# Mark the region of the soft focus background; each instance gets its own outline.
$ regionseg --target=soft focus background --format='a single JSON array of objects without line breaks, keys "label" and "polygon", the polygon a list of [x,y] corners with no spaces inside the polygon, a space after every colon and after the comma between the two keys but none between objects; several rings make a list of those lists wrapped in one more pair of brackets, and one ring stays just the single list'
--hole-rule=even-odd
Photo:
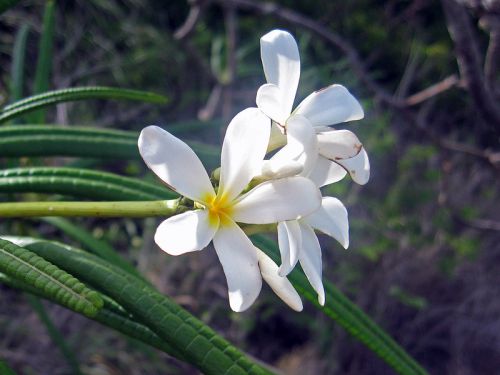
[{"label": "soft focus background", "polygon": [[[500,130],[500,3],[493,0],[296,1],[213,0],[209,1],[97,0],[58,1],[50,89],[89,85],[103,85],[142,89],[167,95],[171,100],[165,107],[131,102],[91,101],[59,105],[49,110],[50,122],[61,126],[86,125],[138,130],[149,124],[161,125],[183,138],[216,146],[202,148],[204,163],[213,170],[218,164],[218,149],[228,120],[243,108],[255,105],[255,92],[264,81],[259,52],[259,37],[274,28],[283,28],[295,35],[301,49],[302,71],[297,102],[313,91],[335,82],[345,85],[363,103],[365,119],[345,125],[360,137],[371,158],[372,176],[367,186],[357,186],[348,178],[325,189],[343,201],[349,209],[351,245],[347,252],[332,240],[323,239],[324,277],[333,281],[433,374],[496,374],[500,367],[500,216],[499,212]],[[266,287],[253,307],[245,313],[232,313],[228,305],[225,279],[213,249],[180,257],[165,256],[151,241],[157,220],[73,220],[96,236],[110,241],[164,292],[245,351],[289,374],[392,374],[389,367],[306,302],[303,313],[293,312]],[[197,371],[58,306],[44,304],[63,334],[86,374],[191,374]],[[67,374],[71,371],[24,295],[0,285],[0,356],[22,374]],[[31,95],[44,7],[42,0],[25,0],[0,16],[0,104],[8,103],[14,40],[21,27],[29,27],[24,96]],[[140,162],[53,159],[24,161],[25,165],[75,165],[130,175],[144,174],[153,180]],[[53,227],[34,220],[0,221],[0,232],[10,231],[73,243]],[[5,200],[30,199],[30,195],[1,197]],[[8,159],[0,159],[2,167],[10,165]]]}]

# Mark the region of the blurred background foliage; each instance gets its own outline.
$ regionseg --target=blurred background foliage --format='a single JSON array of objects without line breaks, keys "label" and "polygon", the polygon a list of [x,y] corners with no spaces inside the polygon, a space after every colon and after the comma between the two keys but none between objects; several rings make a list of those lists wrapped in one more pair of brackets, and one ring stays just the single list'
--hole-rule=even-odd
[{"label": "blurred background foliage", "polygon": [[[36,82],[36,66],[45,4],[42,0],[21,1],[0,17],[0,104],[13,101],[11,67],[16,48],[25,38],[26,64],[20,74],[24,79],[21,96],[64,87],[94,85],[137,88],[168,95],[170,102],[162,106],[131,102],[91,101],[60,104],[43,114],[48,122],[63,126],[86,125],[138,131],[148,124],[158,124],[185,139],[195,142],[208,169],[218,167],[218,150],[227,121],[244,107],[255,105],[255,91],[264,82],[259,53],[259,37],[274,28],[284,28],[296,36],[301,52],[302,72],[297,99],[333,82],[343,84],[364,104],[365,119],[345,125],[361,138],[370,156],[372,175],[370,182],[361,187],[346,179],[327,188],[326,192],[341,199],[349,209],[351,244],[348,251],[323,237],[324,278],[332,280],[433,374],[494,374],[500,366],[500,308],[499,125],[483,115],[465,74],[458,67],[460,45],[452,41],[443,8],[458,6],[453,1],[410,0],[313,2],[304,0],[269,3],[240,0],[187,1],[117,0],[58,1],[55,6],[55,23],[49,82]],[[156,220],[76,220],[72,222],[113,244],[160,289],[247,352],[291,374],[387,374],[392,370],[306,302],[305,313],[293,313],[266,288],[250,311],[235,315],[227,306],[225,279],[213,251],[182,257],[168,257],[152,243]],[[86,374],[126,374],[195,373],[193,369],[54,305],[44,304]],[[22,374],[66,374],[71,372],[25,296],[0,286],[0,355]],[[154,179],[139,161],[50,158],[22,158],[21,165],[83,166]],[[500,17],[496,2],[470,1],[458,7],[465,13],[475,37],[475,46],[485,60],[493,33],[479,24],[487,17]],[[32,220],[1,221],[0,232],[41,236],[79,245],[51,223]],[[2,201],[64,198],[31,193],[0,195]],[[486,84],[499,104],[498,71]],[[13,163],[3,157],[0,164],[4,169]]]}]

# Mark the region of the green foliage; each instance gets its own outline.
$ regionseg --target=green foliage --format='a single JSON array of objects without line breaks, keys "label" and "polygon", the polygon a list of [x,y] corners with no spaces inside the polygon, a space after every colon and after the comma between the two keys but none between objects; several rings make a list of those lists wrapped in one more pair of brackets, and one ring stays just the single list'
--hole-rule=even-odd
[{"label": "green foliage", "polygon": [[405,305],[417,309],[423,309],[428,307],[428,303],[427,300],[421,297],[413,295],[407,292],[397,285],[393,285],[389,290],[389,295],[395,298],[400,302]]},{"label": "green foliage", "polygon": [[20,28],[16,34],[15,44],[14,45],[11,69],[11,76],[10,93],[11,101],[16,101],[20,100],[23,96],[24,76],[25,62],[26,44],[30,29],[29,25],[25,24],[20,27]]},{"label": "green foliage", "polygon": [[179,350],[183,357],[206,374],[264,374],[269,373],[250,361],[242,354],[200,321],[172,301],[155,290],[143,281],[116,267],[90,254],[68,247],[45,241],[30,239],[20,239],[25,247],[62,268],[85,280],[91,285],[111,297],[124,307],[134,316],[151,329],[160,337]]},{"label": "green foliage", "polygon": [[[355,337],[373,351],[392,367],[400,374],[427,374],[427,372],[417,363],[386,333],[377,325],[339,290],[330,282],[324,281],[326,299],[325,306],[320,306],[317,301],[316,293],[312,290],[306,277],[301,271],[295,270],[288,277],[300,294],[306,298],[329,317],[334,320]],[[276,261],[279,261],[279,250],[274,242],[260,235],[256,235],[251,237],[256,246],[264,251]]]},{"label": "green foliage", "polygon": [[[41,38],[39,43],[38,60],[36,67],[35,79],[34,83],[33,94],[39,94],[49,90],[49,83],[51,74],[55,24],[55,0],[48,0],[45,5],[45,11],[43,21],[43,28]],[[29,115],[30,122],[37,123],[43,123],[45,120],[45,110],[40,110]]]},{"label": "green foliage", "polygon": [[102,300],[96,292],[91,290],[72,276],[33,253],[4,239],[0,239],[0,272],[12,277],[18,279],[34,288],[43,290],[60,304],[82,314],[89,316],[96,315],[103,304]]},{"label": "green foliage", "polygon": [[167,102],[167,98],[160,95],[142,91],[107,87],[99,87],[78,87],[51,91],[29,97],[6,106],[0,111],[0,123],[15,117],[21,116],[40,108],[63,102],[93,99],[102,99],[129,100],[147,102],[152,103],[163,104]]},{"label": "green foliage", "polygon": [[0,374],[5,375],[16,375],[16,373],[9,367],[7,363],[0,359]]},{"label": "green foliage", "polygon": [[[0,192],[37,192],[41,193],[69,195],[91,199],[124,201],[131,200],[151,200],[176,198],[177,194],[163,187],[137,179],[129,178],[114,174],[77,168],[30,167],[32,168],[19,168],[0,170]],[[132,194],[134,198],[130,200]]]},{"label": "green foliage", "polygon": [[[0,126],[0,146],[3,157],[42,156],[65,156],[87,158],[105,158],[127,160],[140,159],[137,144],[138,133],[130,131],[107,130],[94,128],[49,126],[45,125]],[[188,141],[187,142],[207,165],[213,165],[220,162],[220,151],[216,147],[198,142]]]}]

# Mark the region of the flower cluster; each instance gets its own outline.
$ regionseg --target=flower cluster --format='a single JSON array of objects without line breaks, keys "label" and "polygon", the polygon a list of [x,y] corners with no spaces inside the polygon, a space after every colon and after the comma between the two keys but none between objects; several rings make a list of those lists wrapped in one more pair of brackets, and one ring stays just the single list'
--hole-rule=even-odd
[{"label": "flower cluster", "polygon": [[[198,157],[185,143],[159,127],[149,126],[142,130],[138,143],[140,152],[147,165],[158,177],[181,195],[193,201],[194,209],[167,219],[160,224],[155,235],[155,241],[160,248],[173,256],[204,249],[212,241],[227,280],[230,306],[235,311],[244,311],[254,302],[260,292],[263,278],[279,297],[295,310],[302,310],[302,300],[286,277],[298,261],[318,296],[318,302],[323,305],[325,300],[322,278],[321,249],[315,230],[335,238],[346,249],[349,243],[347,210],[337,198],[321,196],[320,187],[342,180],[348,173],[356,183],[365,184],[369,177],[369,164],[367,154],[357,137],[350,131],[333,129],[328,126],[363,118],[363,111],[357,100],[342,85],[332,85],[309,95],[292,111],[300,75],[300,59],[297,45],[290,33],[280,30],[273,30],[261,38],[261,57],[267,83],[259,88],[256,98],[257,108],[247,108],[235,116],[228,126],[222,146],[220,176],[217,186],[212,185],[210,178]],[[281,260],[280,267],[262,251],[255,247],[239,225],[246,224],[276,224]],[[267,151],[281,147],[270,159],[264,161]]]}]

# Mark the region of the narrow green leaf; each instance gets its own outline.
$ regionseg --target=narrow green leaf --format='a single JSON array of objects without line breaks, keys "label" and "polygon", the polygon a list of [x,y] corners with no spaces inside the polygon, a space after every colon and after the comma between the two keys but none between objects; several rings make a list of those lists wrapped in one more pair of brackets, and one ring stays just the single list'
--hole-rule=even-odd
[{"label": "narrow green leaf", "polygon": [[[48,91],[52,67],[52,54],[54,41],[55,19],[55,1],[51,0],[48,0],[45,5],[42,32],[39,44],[38,55],[38,59],[36,67],[34,87],[33,94],[39,94]],[[32,113],[29,117],[30,121],[36,123],[43,123],[45,120],[46,110],[40,110]]]},{"label": "narrow green leaf", "polygon": [[0,170],[0,192],[6,193],[25,192],[33,192],[68,195],[83,197],[90,199],[123,201],[130,200],[131,195],[136,200],[157,200],[158,195],[165,199],[171,199],[179,196],[164,186],[150,183],[137,179],[125,177],[114,174],[78,168],[44,167],[32,167],[30,168],[16,168]]},{"label": "narrow green leaf", "polygon": [[19,29],[16,35],[13,51],[13,55],[11,69],[10,101],[16,101],[20,100],[23,96],[24,75],[25,67],[25,62],[26,44],[29,33],[30,28],[28,24],[23,24]]},{"label": "narrow green leaf", "polygon": [[55,325],[47,312],[45,308],[39,299],[33,295],[27,294],[26,296],[30,304],[37,314],[39,318],[46,328],[49,335],[54,343],[56,344],[72,371],[72,374],[78,375],[82,375],[79,366],[78,362],[75,355],[69,347],[64,338],[59,330]]},{"label": "narrow green leaf", "polygon": [[[41,156],[62,156],[92,158],[137,159],[141,159],[137,146],[138,132],[109,130],[92,128],[72,127],[22,125],[24,126],[10,126],[0,127],[0,148],[2,157]],[[220,151],[218,147],[208,145],[193,141],[185,141],[207,165],[217,165],[220,161]]]},{"label": "narrow green leaf", "polygon": [[[133,320],[131,316],[120,307],[117,309],[118,304],[106,295],[100,294],[104,301],[104,307],[100,309],[96,315],[89,318],[126,335],[158,349],[181,360],[183,356],[170,345],[158,337],[157,335],[144,325]],[[52,297],[40,289],[36,289],[18,280],[15,280],[0,272],[0,283],[8,286],[14,289],[25,292],[38,297],[57,303]]]},{"label": "narrow green leaf", "polygon": [[24,239],[22,243],[31,250],[90,283],[97,289],[108,295],[124,307],[142,323],[146,325],[161,338],[168,342],[178,350],[185,359],[206,374],[226,375],[247,374],[269,374],[267,370],[252,362],[211,329],[167,297],[161,294],[140,280],[120,269],[92,255],[67,246],[62,246],[52,242],[30,239]]},{"label": "narrow green leaf", "polygon": [[36,289],[40,289],[51,295],[59,303],[85,315],[91,316],[95,315],[102,306],[103,302],[96,292],[92,291],[72,276],[30,251],[12,243],[4,239],[0,239],[0,272],[19,280],[31,286]]},{"label": "narrow green leaf", "polygon": [[162,104],[166,102],[167,98],[160,95],[142,91],[107,87],[97,87],[77,87],[51,91],[29,97],[4,107],[0,113],[0,122],[4,122],[12,118],[17,117],[41,108],[63,102],[93,99],[109,99],[130,100],[154,103]]},{"label": "narrow green leaf", "polygon": [[114,248],[105,241],[97,239],[84,229],[73,224],[70,221],[63,218],[51,217],[43,219],[43,220],[63,231],[68,236],[82,244],[83,248],[88,250],[93,253],[139,278],[143,279],[143,277],[132,265],[116,252]]},{"label": "narrow green leaf", "polygon": [[[312,289],[305,275],[301,270],[295,269],[288,277],[302,296],[306,298],[327,315],[338,323],[352,335],[364,344],[400,374],[411,375],[424,375],[428,373],[399,345],[367,315],[352,302],[338,289],[331,283],[325,280],[323,282],[325,289],[326,299],[325,306],[320,306],[317,301],[317,295]],[[279,250],[275,242],[262,235],[253,235],[252,239],[256,246],[266,252],[278,264],[280,259]]]}]

